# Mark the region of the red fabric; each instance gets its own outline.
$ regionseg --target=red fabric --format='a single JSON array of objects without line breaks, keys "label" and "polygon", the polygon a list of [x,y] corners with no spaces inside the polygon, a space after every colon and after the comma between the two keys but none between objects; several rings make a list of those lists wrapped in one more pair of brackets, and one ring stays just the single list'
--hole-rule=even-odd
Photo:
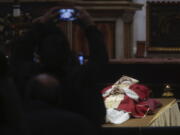
[{"label": "red fabric", "polygon": [[124,100],[122,100],[117,109],[119,110],[123,110],[127,112],[134,112],[135,110],[135,104],[133,100],[134,99],[129,98],[128,96],[124,96]]},{"label": "red fabric", "polygon": [[149,110],[149,106],[146,105],[142,105],[138,103],[137,105],[136,103],[136,107],[135,112],[132,112],[132,116],[138,118],[144,117],[148,112]]},{"label": "red fabric", "polygon": [[132,99],[127,96],[125,96],[124,100],[121,102],[117,109],[120,110],[124,110],[125,112],[129,112],[131,116],[138,118],[144,117],[145,115],[149,110],[149,106],[146,104],[141,104],[141,102],[136,102],[136,101]]},{"label": "red fabric", "polygon": [[[124,98],[119,104],[118,108],[115,109],[120,110],[124,110],[125,112],[129,112],[132,117],[139,118],[143,117],[147,114],[153,113],[155,109],[156,109],[161,106],[161,103],[158,101],[154,99],[150,98],[149,97],[151,91],[150,90],[147,86],[140,84],[134,84],[130,86],[129,89],[133,91],[138,95],[140,100],[138,101],[136,101],[126,95],[125,94]],[[111,86],[109,86],[105,88],[101,91],[102,94],[108,90],[109,89],[113,87]],[[105,96],[104,101],[106,98]]]},{"label": "red fabric", "polygon": [[152,98],[148,98],[146,101],[142,101],[141,104],[146,104],[148,107],[149,105],[150,111],[154,112],[157,108],[161,107],[163,105],[157,100]]},{"label": "red fabric", "polygon": [[144,100],[148,99],[150,94],[150,90],[147,86],[140,84],[134,84],[130,86],[129,89],[131,89],[133,91],[139,96],[140,100]]}]

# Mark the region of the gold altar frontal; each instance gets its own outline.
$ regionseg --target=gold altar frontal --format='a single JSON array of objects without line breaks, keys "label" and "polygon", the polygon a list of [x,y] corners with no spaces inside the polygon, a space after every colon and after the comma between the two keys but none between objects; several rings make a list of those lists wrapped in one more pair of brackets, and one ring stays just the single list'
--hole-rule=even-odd
[{"label": "gold altar frontal", "polygon": [[176,99],[172,98],[160,98],[156,100],[158,100],[162,103],[162,107],[156,110],[154,114],[152,115],[147,115],[143,118],[132,118],[125,122],[121,124],[106,124],[102,125],[102,127],[106,127],[108,128],[113,127],[111,128],[120,127],[147,127],[152,126],[156,127],[161,126],[180,126],[180,114],[178,105]]}]

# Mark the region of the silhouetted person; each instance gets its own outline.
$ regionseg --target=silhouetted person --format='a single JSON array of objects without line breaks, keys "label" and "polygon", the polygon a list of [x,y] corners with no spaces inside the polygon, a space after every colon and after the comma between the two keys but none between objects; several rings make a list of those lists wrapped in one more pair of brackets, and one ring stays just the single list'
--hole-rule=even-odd
[{"label": "silhouetted person", "polygon": [[25,135],[29,135],[28,130],[28,128],[26,124],[24,112],[22,106],[22,105],[19,94],[18,93],[16,90],[15,85],[13,81],[8,75],[8,61],[5,56],[1,51],[0,54],[0,134],[7,135],[14,134]]},{"label": "silhouetted person", "polygon": [[43,103],[48,104],[50,105],[48,106],[56,107],[61,104],[62,101],[60,101],[62,97],[62,90],[61,85],[59,81],[59,80],[52,76],[44,73],[45,74],[40,74],[30,79],[27,85],[27,87],[25,93],[25,100],[27,107],[26,106],[27,110],[31,104],[35,107],[37,105],[33,103],[35,102],[43,105]]},{"label": "silhouetted person", "polygon": [[[66,37],[62,31],[51,21],[57,14],[56,10],[60,8],[54,8],[48,12],[43,16],[37,19],[34,22],[32,29],[22,37],[21,37],[13,42],[14,46],[11,56],[10,61],[12,72],[18,88],[20,91],[23,98],[26,86],[29,79],[34,76],[41,73],[46,73],[53,76],[58,79],[61,84],[62,90],[62,102],[61,107],[69,111],[73,112],[78,113],[89,119],[95,125],[99,126],[104,123],[106,111],[105,108],[104,103],[98,88],[97,89],[97,84],[100,74],[101,68],[106,64],[108,59],[107,54],[105,47],[104,39],[101,32],[97,29],[94,23],[89,15],[84,9],[78,8],[78,18],[77,20],[84,31],[89,43],[89,52],[90,52],[88,61],[86,65],[82,66],[78,63],[76,58],[70,49],[68,41]],[[34,53],[38,54],[39,59],[34,59]]]},{"label": "silhouetted person", "polygon": [[58,80],[52,76],[47,74],[40,74],[32,78],[28,83],[27,88],[26,111],[25,109],[27,121],[31,130],[32,135],[38,135],[40,134],[47,135],[51,134],[56,135],[62,134],[60,135],[70,135],[74,134],[83,135],[95,135],[98,133],[97,132],[94,126],[87,119],[80,115],[76,113],[70,112],[63,109],[59,103],[57,108],[57,105],[58,101],[56,101],[61,99],[61,89],[60,84]]}]

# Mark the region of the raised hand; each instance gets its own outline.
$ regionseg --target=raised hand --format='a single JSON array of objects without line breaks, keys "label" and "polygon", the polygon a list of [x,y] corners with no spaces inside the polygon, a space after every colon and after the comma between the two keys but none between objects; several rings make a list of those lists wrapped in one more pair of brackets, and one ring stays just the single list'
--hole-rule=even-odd
[{"label": "raised hand", "polygon": [[40,23],[44,23],[49,21],[56,17],[58,17],[56,16],[60,13],[56,12],[59,8],[60,10],[60,7],[58,6],[56,7],[54,7],[52,8],[43,15],[33,20],[33,23],[40,22]]},{"label": "raised hand", "polygon": [[76,10],[78,10],[76,17],[77,15],[77,19],[81,26],[82,24],[85,28],[86,27],[90,25],[95,25],[95,24],[92,18],[88,12],[83,8],[79,6],[75,7]]}]

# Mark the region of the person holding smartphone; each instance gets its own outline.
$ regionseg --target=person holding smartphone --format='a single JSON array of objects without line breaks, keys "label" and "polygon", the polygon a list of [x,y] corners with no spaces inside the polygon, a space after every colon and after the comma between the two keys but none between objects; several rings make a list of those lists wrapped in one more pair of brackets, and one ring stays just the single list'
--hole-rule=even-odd
[{"label": "person holding smartphone", "polygon": [[[18,39],[13,42],[14,46],[11,56],[10,61],[13,76],[24,100],[26,85],[29,79],[38,74],[43,73],[47,73],[57,78],[62,86],[62,92],[60,107],[70,111],[78,113],[84,116],[90,120],[95,126],[100,127],[105,121],[106,110],[104,104],[102,97],[100,93],[100,89],[97,88],[98,76],[102,68],[104,67],[108,60],[107,52],[105,46],[104,39],[102,34],[97,28],[94,22],[88,12],[81,7],[72,7],[77,11],[74,22],[80,25],[84,32],[87,38],[89,46],[89,51],[90,53],[88,61],[84,66],[80,65],[77,59],[70,49],[68,40],[64,33],[53,23],[52,19],[59,17],[59,11],[62,7],[53,8],[42,16],[38,18],[33,21],[33,26],[30,31]],[[34,57],[34,53],[38,54],[39,58],[38,62],[33,61]]]}]

